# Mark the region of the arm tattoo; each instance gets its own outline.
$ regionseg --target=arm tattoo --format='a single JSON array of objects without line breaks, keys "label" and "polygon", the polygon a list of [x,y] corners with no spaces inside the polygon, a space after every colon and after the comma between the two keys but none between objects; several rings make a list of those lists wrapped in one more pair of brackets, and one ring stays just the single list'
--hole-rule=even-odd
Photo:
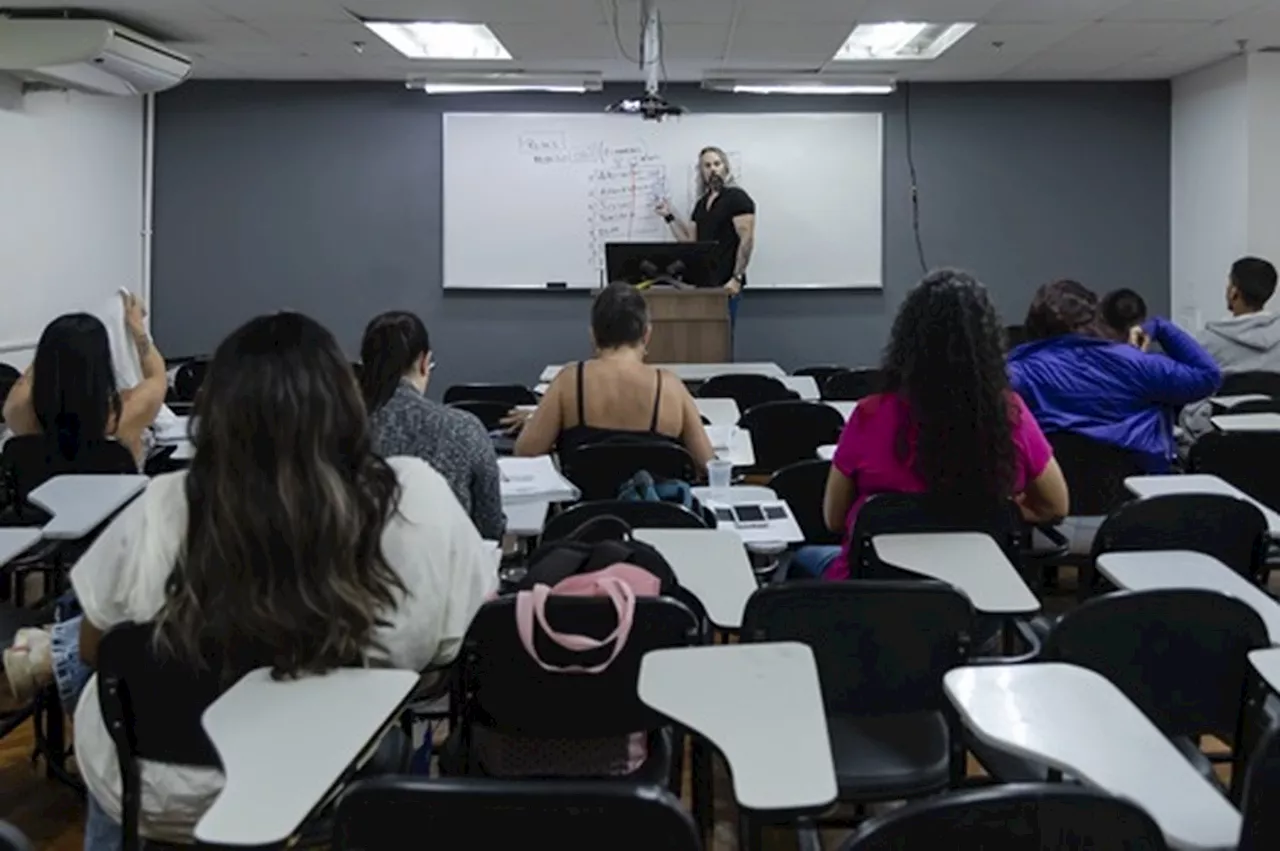
[{"label": "arm tattoo", "polygon": [[739,276],[744,275],[752,254],[754,238],[753,235],[745,238],[741,239],[737,254],[735,266],[735,275]]},{"label": "arm tattoo", "polygon": [[149,354],[151,347],[151,341],[146,333],[134,335],[134,340],[140,357],[145,357]]}]

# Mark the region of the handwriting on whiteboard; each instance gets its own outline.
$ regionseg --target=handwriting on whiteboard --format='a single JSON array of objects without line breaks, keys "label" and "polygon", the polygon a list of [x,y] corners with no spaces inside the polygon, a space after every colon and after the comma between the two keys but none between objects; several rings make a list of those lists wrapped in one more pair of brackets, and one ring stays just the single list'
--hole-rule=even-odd
[{"label": "handwriting on whiteboard", "polygon": [[663,241],[669,238],[667,226],[654,210],[657,203],[668,197],[670,190],[666,165],[642,143],[619,144],[597,141],[571,144],[562,132],[540,132],[519,135],[518,148],[536,166],[564,169],[576,181],[585,179],[587,188],[583,211],[586,256],[591,267],[603,271],[605,266],[605,244],[618,241]]}]

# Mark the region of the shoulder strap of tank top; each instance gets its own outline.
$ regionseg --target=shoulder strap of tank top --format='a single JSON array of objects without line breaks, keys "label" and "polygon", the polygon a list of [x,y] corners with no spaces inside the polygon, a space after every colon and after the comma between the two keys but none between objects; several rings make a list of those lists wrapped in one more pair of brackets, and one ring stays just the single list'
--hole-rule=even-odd
[{"label": "shoulder strap of tank top", "polygon": [[662,369],[657,369],[657,384],[656,388],[651,423],[648,431],[656,433],[658,429],[659,414],[662,388]]},{"label": "shoulder strap of tank top", "polygon": [[585,362],[580,360],[577,364],[577,402],[578,426],[585,426],[584,375]]}]

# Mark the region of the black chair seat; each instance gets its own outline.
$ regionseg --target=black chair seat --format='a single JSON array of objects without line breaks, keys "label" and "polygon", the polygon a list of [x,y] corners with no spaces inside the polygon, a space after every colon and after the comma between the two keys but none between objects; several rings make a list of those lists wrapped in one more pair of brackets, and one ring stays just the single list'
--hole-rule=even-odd
[{"label": "black chair seat", "polygon": [[911,714],[882,717],[859,717],[835,714],[828,715],[828,727],[841,801],[879,801],[918,796],[947,788],[950,781],[950,760],[949,737],[946,720],[941,712],[919,712]]}]

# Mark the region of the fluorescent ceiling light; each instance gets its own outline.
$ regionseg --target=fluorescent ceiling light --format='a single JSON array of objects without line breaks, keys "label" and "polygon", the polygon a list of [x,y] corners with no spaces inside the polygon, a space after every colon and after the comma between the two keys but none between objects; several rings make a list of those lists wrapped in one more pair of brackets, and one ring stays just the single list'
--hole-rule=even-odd
[{"label": "fluorescent ceiling light", "polygon": [[512,55],[485,24],[443,22],[392,22],[364,21],[365,26],[405,56],[414,59],[466,60],[511,60]]},{"label": "fluorescent ceiling light", "polygon": [[895,89],[894,84],[865,84],[849,85],[810,83],[808,84],[782,84],[778,85],[760,84],[735,84],[732,88],[733,93],[758,94],[828,95],[884,95],[892,93]]},{"label": "fluorescent ceiling light", "polygon": [[544,85],[512,82],[506,83],[443,83],[424,83],[420,86],[426,94],[490,93],[494,92],[535,91],[563,93],[584,93],[587,88],[583,85]]},{"label": "fluorescent ceiling light", "polygon": [[832,58],[836,61],[867,61],[932,60],[940,56],[975,27],[973,23],[880,22],[857,25]]},{"label": "fluorescent ceiling light", "polygon": [[406,84],[408,88],[422,90],[429,94],[445,94],[535,91],[565,93],[581,93],[601,90],[603,83],[601,76],[596,74],[547,73],[458,73],[441,72],[427,77],[410,78]]}]

